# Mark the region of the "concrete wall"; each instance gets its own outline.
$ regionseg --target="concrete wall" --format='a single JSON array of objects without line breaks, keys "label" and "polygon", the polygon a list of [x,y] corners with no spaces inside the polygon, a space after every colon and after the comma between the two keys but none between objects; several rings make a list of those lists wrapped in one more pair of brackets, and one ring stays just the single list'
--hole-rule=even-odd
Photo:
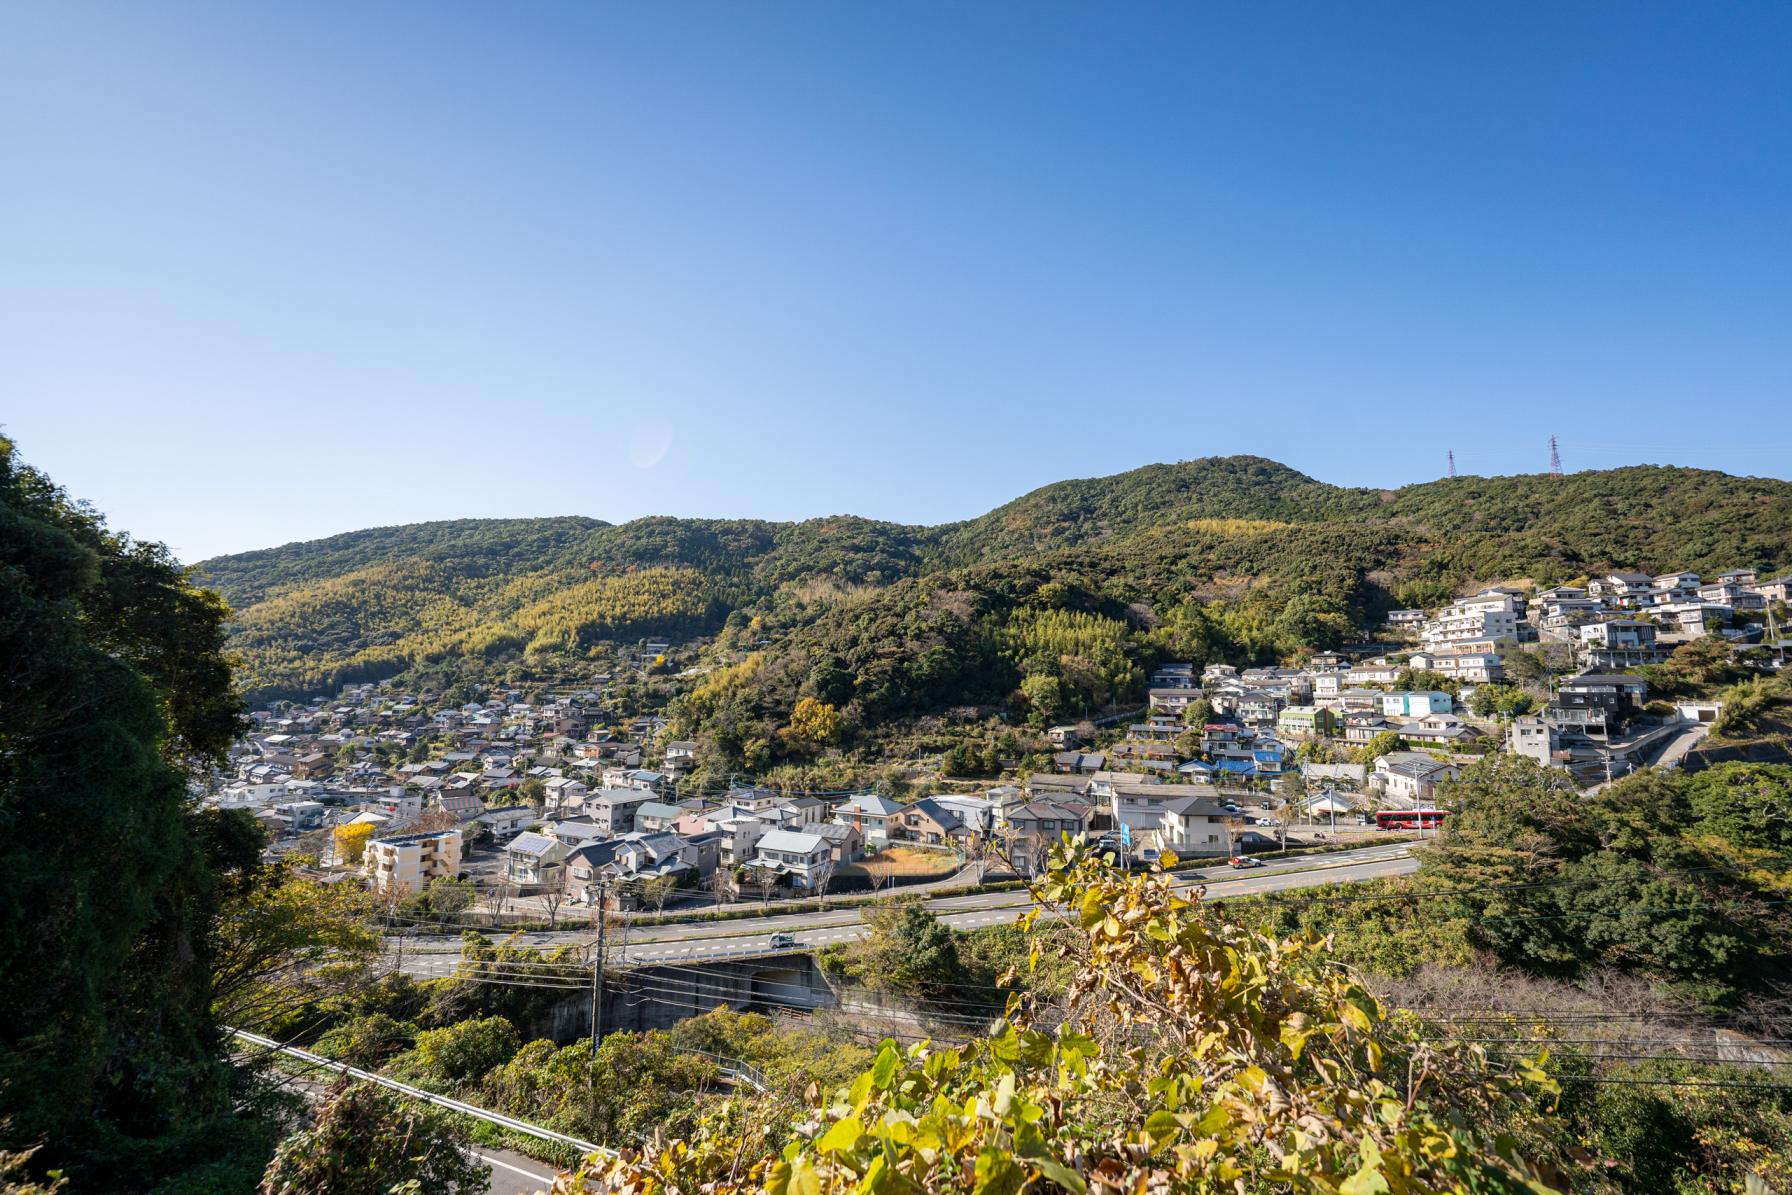
[{"label": "concrete wall", "polygon": [[[798,952],[728,960],[693,960],[688,969],[683,965],[650,965],[610,971],[606,978],[605,1031],[665,1029],[724,1005],[735,1011],[773,1012],[780,1008],[830,1008],[839,1006],[839,998],[809,953]],[[530,1027],[534,1033],[564,1044],[590,1034],[590,998],[582,993],[555,1004],[543,1022]]]}]

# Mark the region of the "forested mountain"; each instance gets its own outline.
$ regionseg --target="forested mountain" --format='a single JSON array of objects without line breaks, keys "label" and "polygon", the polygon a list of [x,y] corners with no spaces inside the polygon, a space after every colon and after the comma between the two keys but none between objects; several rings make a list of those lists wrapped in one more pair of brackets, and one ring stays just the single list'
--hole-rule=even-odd
[{"label": "forested mountain", "polygon": [[[739,693],[709,692],[707,700],[764,728],[801,695],[825,694],[865,719],[1006,700],[1024,679],[1050,673],[1061,693],[1036,680],[1035,697],[1066,714],[1119,686],[1152,654],[1259,661],[1340,642],[1394,605],[1440,601],[1465,586],[1520,577],[1554,583],[1603,568],[1712,570],[1792,565],[1792,483],[1681,468],[1639,467],[1558,477],[1455,478],[1388,491],[1334,487],[1260,457],[1226,457],[1150,466],[1112,477],[1054,483],[969,522],[921,528],[841,516],[787,524],[760,521],[646,518],[615,526],[590,519],[468,520],[377,529],[203,562],[196,573],[237,608],[233,644],[247,663],[246,683],[259,695],[306,693],[428,662],[469,658],[488,666],[583,657],[606,642],[721,633],[727,649],[760,651]],[[1034,646],[1006,631],[1017,611],[1076,613],[1112,623],[1127,666]]]},{"label": "forested mountain", "polygon": [[1045,486],[973,520],[938,528],[937,539],[946,555],[961,562],[1018,555],[1123,536],[1150,527],[1192,519],[1244,519],[1292,522],[1316,522],[1362,515],[1373,511],[1379,501],[1378,491],[1346,489],[1322,483],[1276,462],[1250,455],[1146,466],[1113,477],[1064,481]]}]

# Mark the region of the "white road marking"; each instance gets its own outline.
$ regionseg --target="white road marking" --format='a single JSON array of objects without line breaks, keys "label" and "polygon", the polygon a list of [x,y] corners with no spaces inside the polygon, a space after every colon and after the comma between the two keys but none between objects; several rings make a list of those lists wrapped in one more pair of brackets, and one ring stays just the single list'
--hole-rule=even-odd
[{"label": "white road marking", "polygon": [[546,1175],[525,1169],[488,1154],[473,1151],[476,1157],[489,1164],[518,1174],[535,1181],[551,1184],[554,1179],[554,1175]]}]

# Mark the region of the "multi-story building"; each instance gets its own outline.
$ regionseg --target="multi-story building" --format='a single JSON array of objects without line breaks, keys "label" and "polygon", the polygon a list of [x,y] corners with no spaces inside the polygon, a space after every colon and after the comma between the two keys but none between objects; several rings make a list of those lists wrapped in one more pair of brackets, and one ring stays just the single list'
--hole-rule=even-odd
[{"label": "multi-story building", "polygon": [[1508,731],[1507,746],[1509,752],[1529,758],[1541,766],[1549,767],[1558,764],[1559,731],[1542,716],[1529,715],[1515,718]]},{"label": "multi-story building", "polygon": [[1761,596],[1765,602],[1792,603],[1792,574],[1787,574],[1776,578],[1749,583],[1748,588],[1753,592]]},{"label": "multi-story building", "polygon": [[817,834],[786,830],[777,830],[765,835],[759,840],[757,853],[748,865],[754,870],[777,875],[794,888],[813,890],[821,887],[831,872],[834,855],[832,845],[827,838]]},{"label": "multi-story building", "polygon": [[1315,673],[1312,682],[1314,700],[1322,702],[1335,700],[1346,683],[1347,669],[1327,669]]},{"label": "multi-story building", "polygon": [[1431,671],[1466,684],[1482,684],[1502,681],[1506,675],[1501,655],[1491,652],[1417,652],[1409,658],[1408,665],[1414,670]]},{"label": "multi-story building", "polygon": [[1577,632],[1581,643],[1607,648],[1652,646],[1656,639],[1656,628],[1652,622],[1638,619],[1612,619],[1606,621],[1582,625]]},{"label": "multi-story building", "polygon": [[562,869],[568,855],[568,848],[555,837],[537,833],[523,833],[509,843],[504,854],[504,878],[507,883],[525,891],[558,888],[561,884]]},{"label": "multi-story building", "polygon": [[1508,595],[1501,594],[1466,600],[1443,610],[1423,628],[1422,641],[1429,647],[1442,647],[1469,642],[1506,643],[1517,642],[1519,617],[1515,600]]},{"label": "multi-story building", "polygon": [[1186,663],[1170,663],[1159,666],[1151,675],[1148,686],[1152,689],[1171,689],[1188,690],[1197,688],[1193,665]]},{"label": "multi-story building", "polygon": [[453,878],[459,873],[463,840],[459,830],[438,831],[371,839],[367,844],[363,858],[363,871],[375,891],[388,894],[418,892],[432,880],[439,877]]},{"label": "multi-story building", "polygon": [[1184,796],[1168,801],[1162,806],[1157,834],[1161,845],[1183,855],[1230,854],[1233,836],[1242,824],[1242,818],[1219,804],[1214,796]]},{"label": "multi-story building", "polygon": [[605,837],[617,837],[633,831],[636,811],[645,804],[658,801],[658,794],[654,789],[643,786],[605,787],[587,795],[584,801],[584,815],[597,824]]},{"label": "multi-story building", "polygon": [[1603,714],[1606,724],[1621,723],[1643,708],[1647,695],[1647,682],[1641,677],[1623,674],[1604,674],[1588,673],[1563,681],[1558,687],[1552,709]]},{"label": "multi-story building", "polygon": [[1393,717],[1420,718],[1433,713],[1449,713],[1453,707],[1453,700],[1450,694],[1442,691],[1429,690],[1425,691],[1398,691],[1381,694],[1380,711],[1384,716]]},{"label": "multi-story building", "polygon": [[1704,602],[1696,600],[1678,601],[1656,607],[1651,613],[1656,618],[1666,623],[1683,635],[1694,638],[1701,637],[1729,624],[1735,612],[1731,606]]},{"label": "multi-story building", "polygon": [[1277,733],[1298,739],[1306,739],[1333,734],[1337,726],[1337,714],[1328,708],[1309,705],[1287,707],[1279,713],[1276,725]]},{"label": "multi-story building", "polygon": [[1345,676],[1345,683],[1350,685],[1393,683],[1405,666],[1385,659],[1377,659],[1358,663],[1349,669]]},{"label": "multi-story building", "polygon": [[1632,572],[1613,572],[1591,580],[1586,590],[1590,596],[1614,601],[1624,598],[1638,598],[1654,587],[1654,579],[1651,575]]},{"label": "multi-story building", "polygon": [[1151,708],[1179,716],[1192,704],[1203,697],[1202,691],[1194,686],[1153,687],[1149,690],[1148,698]]}]

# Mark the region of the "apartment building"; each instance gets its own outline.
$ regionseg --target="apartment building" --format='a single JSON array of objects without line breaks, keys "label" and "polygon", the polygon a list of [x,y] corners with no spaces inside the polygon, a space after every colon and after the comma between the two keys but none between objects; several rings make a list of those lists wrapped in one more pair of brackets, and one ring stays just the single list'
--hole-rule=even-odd
[{"label": "apartment building", "polygon": [[1466,684],[1496,683],[1505,679],[1505,671],[1502,659],[1496,652],[1415,652],[1408,660],[1409,665],[1413,670],[1431,671]]},{"label": "apartment building", "polygon": [[458,829],[372,839],[366,846],[363,858],[363,871],[375,891],[386,894],[418,892],[432,880],[439,877],[452,878],[459,874],[462,851],[462,836]]},{"label": "apartment building", "polygon": [[1420,718],[1433,713],[1449,713],[1453,708],[1453,699],[1448,692],[1427,690],[1423,691],[1396,691],[1381,694],[1379,713],[1388,717]]},{"label": "apartment building", "polygon": [[1421,639],[1426,646],[1434,648],[1468,642],[1483,643],[1510,643],[1518,640],[1519,615],[1511,598],[1502,595],[1497,599],[1473,600],[1472,608],[1461,603],[1440,611],[1437,617],[1425,625]]}]

